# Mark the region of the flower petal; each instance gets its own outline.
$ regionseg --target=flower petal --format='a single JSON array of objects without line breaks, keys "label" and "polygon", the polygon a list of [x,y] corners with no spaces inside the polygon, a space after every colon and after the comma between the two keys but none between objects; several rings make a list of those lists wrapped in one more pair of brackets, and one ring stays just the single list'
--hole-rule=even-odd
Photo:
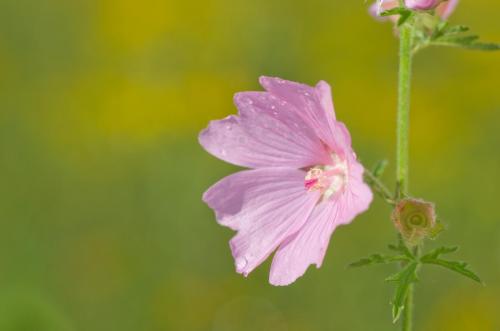
[{"label": "flower petal", "polygon": [[344,145],[344,139],[339,139],[339,134],[332,101],[330,85],[323,81],[319,82],[316,87],[311,87],[307,85],[285,80],[279,78],[267,77],[262,76],[260,80],[261,85],[269,92],[292,106],[289,110],[295,111],[297,115],[303,118],[316,133],[321,140],[337,153],[341,154],[350,150],[350,146]]},{"label": "flower petal", "polygon": [[203,200],[216,211],[218,221],[222,224],[238,230],[237,236],[233,237],[230,243],[238,272],[246,275],[261,263],[288,237],[299,230],[306,221],[319,198],[319,192],[307,192],[304,186],[305,171],[286,168],[266,168],[239,172],[223,179],[210,188],[204,195]]},{"label": "flower petal", "polygon": [[373,198],[373,195],[370,189],[362,180],[363,169],[361,165],[354,161],[352,171],[350,175],[348,186],[344,192],[333,200],[323,202],[316,207],[303,227],[294,235],[288,238],[279,248],[274,257],[271,268],[270,277],[270,283],[274,285],[289,285],[304,274],[310,264],[316,264],[318,269],[321,265],[323,260],[328,246],[331,235],[337,226],[350,223],[359,214],[367,210]]},{"label": "flower petal", "polygon": [[289,167],[300,168],[328,162],[329,156],[325,147],[312,128],[296,111],[291,110],[292,106],[267,92],[246,92],[235,95],[235,103],[239,110],[239,116],[230,116],[225,119],[211,122],[208,128],[201,132],[199,139],[201,145],[210,153],[219,158],[231,163],[252,168],[284,166]]},{"label": "flower petal", "polygon": [[453,13],[456,8],[458,4],[459,0],[449,0],[441,3],[436,9],[436,11],[440,17],[444,20],[448,19],[451,14]]},{"label": "flower petal", "polygon": [[304,274],[310,264],[315,264],[319,268],[321,265],[328,246],[330,237],[337,225],[335,220],[340,217],[341,210],[339,205],[330,201],[322,203],[316,207],[304,226],[301,230],[281,245],[275,255],[272,263],[269,280],[272,285],[281,286],[289,285]]},{"label": "flower petal", "polygon": [[345,211],[344,212],[343,218],[337,221],[341,224],[350,224],[354,218],[368,209],[373,199],[373,194],[370,188],[363,180],[364,167],[360,163],[351,158],[349,168],[350,168],[348,184],[344,192],[338,197],[338,203],[342,205]]}]

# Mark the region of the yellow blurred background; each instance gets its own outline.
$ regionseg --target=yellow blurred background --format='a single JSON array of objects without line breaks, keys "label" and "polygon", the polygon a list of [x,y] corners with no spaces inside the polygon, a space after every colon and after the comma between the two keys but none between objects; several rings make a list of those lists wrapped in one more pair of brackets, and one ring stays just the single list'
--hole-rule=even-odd
[{"label": "yellow blurred background", "polygon": [[[181,1],[155,0],[1,0],[0,11],[0,331],[141,330],[205,331],[275,330],[304,331],[335,330],[341,331],[392,330],[390,310],[391,287],[382,281],[393,269],[382,266],[361,271],[344,268],[349,262],[373,252],[380,252],[395,238],[387,207],[377,199],[369,212],[335,233],[321,271],[312,269],[293,286],[278,289],[267,284],[268,262],[245,279],[235,273],[227,242],[233,233],[217,225],[211,212],[201,201],[201,193],[218,179],[238,169],[204,153],[197,141],[197,133],[211,120],[236,112],[231,97],[237,91],[258,90],[258,75],[270,75],[311,84],[323,79],[332,85],[338,118],[350,128],[357,153],[367,167],[382,158],[394,159],[397,46],[390,24],[376,23],[367,13],[368,4],[361,1],[319,0],[304,1],[238,0]],[[500,219],[497,212],[500,182],[500,53],[483,53],[453,49],[428,49],[416,58],[412,100],[411,189],[414,195],[437,202],[439,216],[449,227],[439,242],[463,246],[457,256],[470,262],[488,285],[484,288],[448,272],[430,267],[423,271],[417,289],[416,331],[500,331]],[[462,0],[451,22],[469,25],[486,40],[500,42],[500,2],[485,0]],[[392,184],[393,166],[384,177]]]}]

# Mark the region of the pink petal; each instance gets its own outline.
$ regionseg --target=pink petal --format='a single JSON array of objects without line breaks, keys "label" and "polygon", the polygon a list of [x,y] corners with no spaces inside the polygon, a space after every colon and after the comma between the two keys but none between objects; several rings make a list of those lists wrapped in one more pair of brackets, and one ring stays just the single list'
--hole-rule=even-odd
[{"label": "pink petal", "polygon": [[339,140],[340,135],[336,124],[330,87],[326,82],[320,81],[315,88],[302,84],[277,78],[262,76],[260,80],[261,85],[269,92],[292,106],[289,111],[295,111],[297,115],[303,118],[316,133],[321,140],[329,146],[332,151],[341,154],[350,149],[350,146],[345,146],[343,137]]},{"label": "pink petal", "polygon": [[449,0],[440,4],[436,9],[436,11],[441,18],[445,20],[453,13],[459,1],[457,0]]},{"label": "pink petal", "polygon": [[199,138],[200,143],[208,152],[221,159],[234,164],[253,168],[281,166],[300,168],[328,162],[329,156],[323,144],[314,131],[312,127],[299,116],[292,106],[267,92],[246,92],[235,95],[235,103],[239,110],[239,116],[230,116],[225,119],[211,122],[206,130],[201,132]]},{"label": "pink petal", "polygon": [[379,15],[383,12],[399,6],[398,0],[377,0],[371,5],[369,9],[369,13],[378,20],[380,21],[384,21],[388,20],[397,21],[399,17],[399,16],[395,15],[387,17],[381,16]]},{"label": "pink petal", "polygon": [[336,220],[339,216],[341,212],[339,205],[331,202],[324,202],[316,207],[304,226],[296,235],[290,238],[280,246],[273,259],[269,280],[272,285],[280,286],[289,285],[304,274],[310,264],[315,264],[319,268],[321,265],[332,233],[337,225]]},{"label": "pink petal", "polygon": [[305,171],[286,168],[266,168],[239,172],[223,179],[210,188],[204,195],[203,200],[216,211],[218,221],[222,224],[238,230],[237,234],[230,243],[238,272],[246,275],[261,263],[288,237],[296,232],[301,228],[319,199],[319,192],[307,192],[304,186]]},{"label": "pink petal", "polygon": [[361,165],[355,161],[352,165],[348,186],[344,192],[335,199],[331,201],[325,201],[316,207],[304,226],[293,236],[288,238],[286,242],[281,245],[274,257],[271,269],[270,278],[270,283],[274,285],[287,285],[292,283],[304,274],[310,264],[316,264],[318,269],[321,265],[323,260],[328,246],[331,235],[337,226],[350,223],[359,214],[367,210],[373,198],[372,192],[369,188],[362,180],[363,169]]},{"label": "pink petal", "polygon": [[350,224],[354,218],[368,209],[373,199],[373,194],[370,188],[363,180],[364,167],[356,161],[351,159],[350,162],[350,170],[348,183],[346,188],[342,195],[339,197],[338,202],[344,210],[343,218],[336,221],[340,224]]}]

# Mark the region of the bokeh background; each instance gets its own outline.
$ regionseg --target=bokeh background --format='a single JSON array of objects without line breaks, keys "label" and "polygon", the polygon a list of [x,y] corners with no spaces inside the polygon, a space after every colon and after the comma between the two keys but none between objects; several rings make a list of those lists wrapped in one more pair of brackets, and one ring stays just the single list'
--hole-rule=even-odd
[{"label": "bokeh background", "polygon": [[[205,331],[271,330],[276,331],[365,330],[392,330],[389,302],[393,289],[382,281],[392,267],[376,267],[364,270],[347,270],[346,264],[364,255],[385,250],[386,244],[394,240],[394,230],[388,218],[389,208],[377,199],[369,212],[335,233],[322,270],[313,269],[287,289],[268,285],[268,261],[246,279],[235,273],[227,243],[233,232],[217,225],[211,211],[201,201],[201,193],[216,180],[238,169],[208,155],[197,143],[197,134],[209,121],[235,112],[231,96],[239,90],[258,90],[258,75],[272,75],[312,84],[323,78],[332,84],[338,117],[350,127],[358,155],[368,167],[382,157],[394,161],[397,45],[390,25],[372,21],[364,1],[316,0],[304,1],[252,0],[173,1],[169,0],[0,0],[0,330],[12,331],[141,330]],[[417,293],[416,330],[500,331],[500,220],[498,209],[500,178],[500,53],[484,53],[451,49],[428,49],[416,58],[412,101],[411,188],[414,195],[436,201],[439,214],[448,227],[439,242],[463,246],[457,256],[470,262],[488,285],[484,288],[456,275],[431,267],[423,270]],[[489,0],[463,0],[451,21],[469,25],[486,40],[500,41],[500,2]],[[393,165],[384,176],[392,184]]]}]

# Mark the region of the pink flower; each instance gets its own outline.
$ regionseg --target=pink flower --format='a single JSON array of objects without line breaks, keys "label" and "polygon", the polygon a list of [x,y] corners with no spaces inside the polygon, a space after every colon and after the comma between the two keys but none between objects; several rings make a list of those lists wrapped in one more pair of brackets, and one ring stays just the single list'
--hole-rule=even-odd
[{"label": "pink flower", "polygon": [[[405,5],[409,8],[415,10],[424,10],[435,9],[438,16],[445,20],[450,16],[455,9],[458,3],[458,0],[449,0],[445,1],[441,0],[406,0]],[[370,8],[370,13],[375,17],[379,19],[386,19],[379,16],[381,12],[394,8],[399,6],[399,0],[377,0]],[[393,21],[397,21],[398,16],[388,16]]]},{"label": "pink flower", "polygon": [[351,146],[351,138],[345,125],[335,119],[330,87],[326,82],[320,82],[314,87],[270,77],[261,77],[260,82],[267,92],[243,92],[235,95],[235,103],[239,111],[239,115],[212,122],[199,135],[200,144],[211,154],[225,161],[252,169],[238,172],[219,181],[204,193],[203,199],[215,212],[218,223],[237,231],[230,244],[237,272],[246,276],[275,251],[270,273],[270,283],[274,285],[288,285],[304,274],[310,264],[321,266],[331,235],[337,226],[350,223],[354,217],[368,208],[372,200],[372,194],[369,188],[363,181],[363,167],[357,160]]},{"label": "pink flower", "polygon": [[405,3],[406,7],[413,10],[429,10],[433,9],[438,6],[441,2],[444,2],[441,0],[406,0]]}]

